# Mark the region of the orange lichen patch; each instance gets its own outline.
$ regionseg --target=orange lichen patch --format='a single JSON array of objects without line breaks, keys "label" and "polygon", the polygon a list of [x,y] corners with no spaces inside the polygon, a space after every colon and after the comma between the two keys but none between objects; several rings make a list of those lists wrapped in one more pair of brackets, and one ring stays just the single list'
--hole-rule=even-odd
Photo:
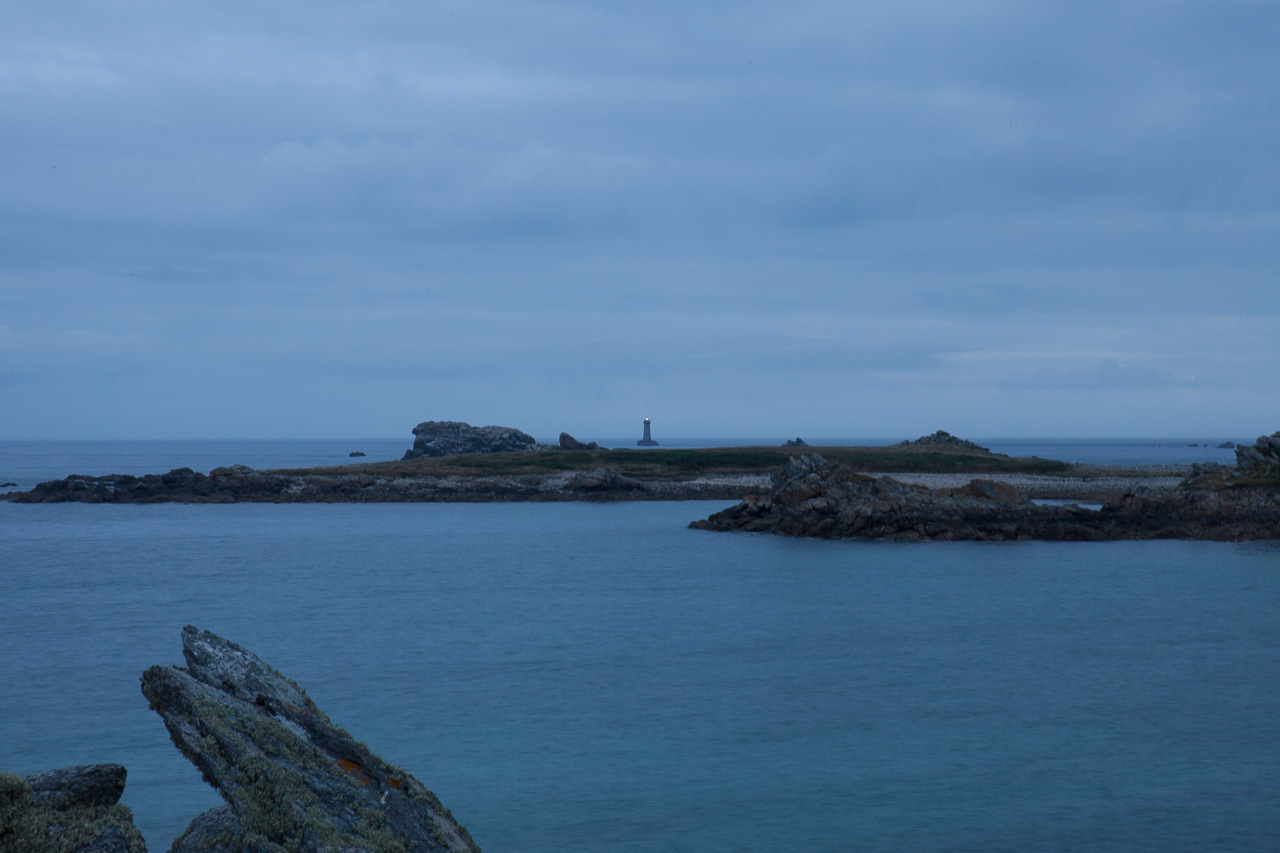
[{"label": "orange lichen patch", "polygon": [[371,784],[371,781],[362,768],[354,762],[346,759],[339,759],[337,762],[349,776],[354,777],[360,784],[367,785]]},{"label": "orange lichen patch", "polygon": [[396,777],[388,777],[388,784],[393,788],[399,789],[402,784],[402,780]]}]

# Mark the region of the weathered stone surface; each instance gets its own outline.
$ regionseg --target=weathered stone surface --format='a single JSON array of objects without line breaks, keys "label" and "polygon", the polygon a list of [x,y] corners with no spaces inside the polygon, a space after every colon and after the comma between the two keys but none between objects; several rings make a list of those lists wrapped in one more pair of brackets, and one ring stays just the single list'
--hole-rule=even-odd
[{"label": "weathered stone surface", "polygon": [[593,450],[598,449],[599,445],[595,442],[585,443],[578,440],[566,432],[559,433],[559,448],[566,450]]},{"label": "weathered stone surface", "polygon": [[599,492],[623,490],[641,492],[647,491],[645,484],[638,480],[620,474],[616,469],[609,467],[604,467],[588,471],[575,473],[567,481],[566,488],[580,492]]},{"label": "weathered stone surface", "polygon": [[991,454],[990,449],[970,441],[958,438],[943,430],[938,430],[934,434],[923,436],[913,441],[905,440],[897,446],[901,447],[914,448],[924,450],[934,450],[952,453],[963,451],[975,453]]},{"label": "weathered stone surface", "polygon": [[134,824],[130,810],[118,802],[125,787],[126,769],[117,763],[75,766],[26,777],[0,773],[0,850],[17,853],[145,853],[146,845]]},{"label": "weathered stone surface", "polygon": [[417,425],[412,431],[415,436],[413,447],[404,454],[404,459],[476,453],[512,452],[537,449],[538,444],[532,436],[514,428],[498,426],[475,427],[464,422],[446,421],[427,421]]},{"label": "weathered stone surface", "polygon": [[1253,445],[1237,445],[1235,449],[1237,461],[1237,467],[1245,471],[1264,470],[1275,470],[1280,471],[1280,431],[1268,436],[1260,436]]},{"label": "weathered stone surface", "polygon": [[1035,506],[1014,488],[989,480],[974,480],[962,488],[936,491],[920,486],[907,485],[887,477],[875,478],[858,475],[815,454],[791,459],[773,478],[775,489],[768,497],[749,497],[737,505],[690,525],[695,528],[722,531],[735,530],[828,538],[880,538],[910,540],[993,540],[1016,539],[1081,540],[1192,538],[1227,540],[1280,538],[1280,491],[1257,488],[1134,490],[1092,512],[1076,506]]},{"label": "weathered stone surface", "polygon": [[167,727],[174,743],[229,804],[198,817],[175,845],[175,849],[251,853],[343,851],[347,853],[474,851],[480,850],[433,793],[405,771],[384,761],[329,720],[299,687],[249,651],[216,635],[188,626],[181,632],[187,668],[155,666],[143,673],[142,690]]}]

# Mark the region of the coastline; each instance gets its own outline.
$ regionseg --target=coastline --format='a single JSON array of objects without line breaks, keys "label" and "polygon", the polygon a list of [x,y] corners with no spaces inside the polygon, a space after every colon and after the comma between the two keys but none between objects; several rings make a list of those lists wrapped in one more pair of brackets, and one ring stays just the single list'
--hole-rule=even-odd
[{"label": "coastline", "polygon": [[[540,474],[373,474],[362,471],[322,473],[259,471],[238,466],[214,469],[208,476],[185,468],[158,475],[89,477],[76,475],[40,484],[31,490],[1,494],[0,499],[18,503],[82,502],[87,503],[227,503],[250,502],[298,503],[638,501],[738,500],[772,491],[770,472],[714,472],[683,476],[628,476],[611,467]],[[1163,491],[1176,487],[1187,475],[1172,472],[1169,466],[1129,467],[1108,473],[1094,466],[1076,475],[963,472],[861,472],[867,475],[936,490],[960,488],[977,477],[1013,486],[1033,499],[1106,501],[1136,489]]]}]

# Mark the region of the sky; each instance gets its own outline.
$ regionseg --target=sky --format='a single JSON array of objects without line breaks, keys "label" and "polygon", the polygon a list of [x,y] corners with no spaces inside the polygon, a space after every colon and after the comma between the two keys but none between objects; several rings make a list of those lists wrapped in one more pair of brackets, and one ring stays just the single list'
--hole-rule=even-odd
[{"label": "sky", "polygon": [[1206,2],[702,2],[177,2],[10,3],[0,33],[0,439],[400,437],[428,419],[514,426],[540,437],[638,435],[644,416],[665,436],[916,436],[942,429],[968,436],[1254,436],[1280,427],[1280,3]]}]

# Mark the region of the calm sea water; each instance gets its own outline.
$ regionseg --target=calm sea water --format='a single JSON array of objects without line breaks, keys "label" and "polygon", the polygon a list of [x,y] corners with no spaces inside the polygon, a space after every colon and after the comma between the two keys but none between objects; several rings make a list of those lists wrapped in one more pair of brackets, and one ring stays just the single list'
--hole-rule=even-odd
[{"label": "calm sea water", "polygon": [[[335,721],[434,788],[486,851],[923,850],[1275,850],[1280,831],[1280,546],[1268,543],[832,543],[687,530],[686,523],[726,503],[617,504],[96,506],[0,504],[0,769],[26,773],[87,761],[119,761],[131,770],[125,796],[153,850],[163,850],[193,815],[220,802],[175,748],[138,689],[138,676],[151,663],[181,663],[179,630],[190,622],[244,644],[302,684]],[[208,466],[271,457],[272,448],[221,448]],[[158,452],[139,472],[172,467]]]}]

